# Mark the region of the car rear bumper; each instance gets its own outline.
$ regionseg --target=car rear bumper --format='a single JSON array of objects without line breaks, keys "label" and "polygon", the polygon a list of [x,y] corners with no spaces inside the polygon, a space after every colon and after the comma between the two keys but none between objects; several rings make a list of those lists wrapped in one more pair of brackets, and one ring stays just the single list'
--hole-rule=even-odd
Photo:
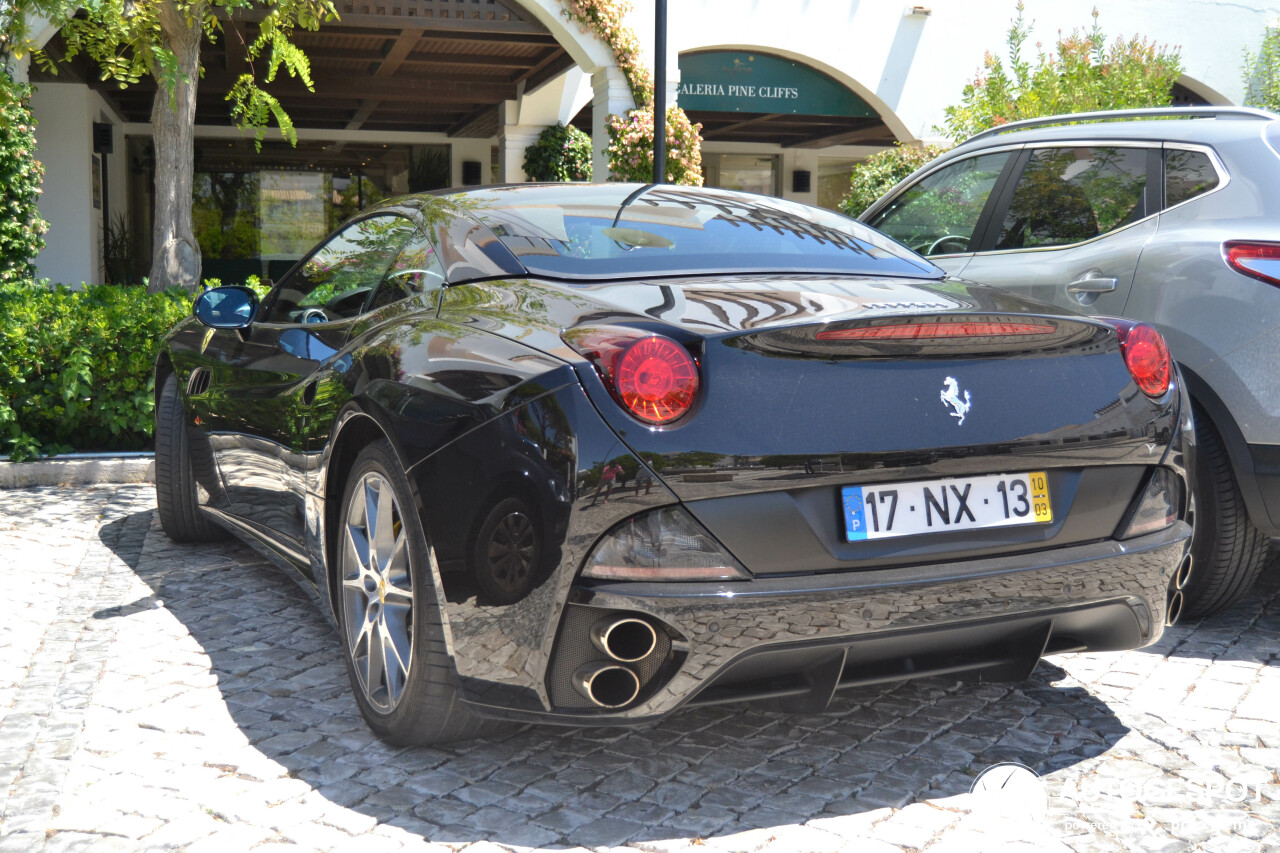
[{"label": "car rear bumper", "polygon": [[[692,584],[581,583],[572,589],[549,659],[545,685],[549,711],[515,711],[471,700],[471,709],[483,715],[577,725],[611,725],[652,721],[687,706],[767,698],[786,699],[789,707],[807,711],[824,707],[839,687],[921,676],[965,674],[988,680],[1016,680],[1027,676],[1043,653],[1129,649],[1153,643],[1163,632],[1171,581],[1187,552],[1191,528],[1180,521],[1161,532],[1124,542],[1109,540],[1027,554],[907,568],[766,578],[736,583]],[[650,659],[627,665],[640,679],[639,700],[619,712],[599,708],[572,686],[572,676],[582,665],[606,660],[588,636],[592,623],[624,614],[648,620],[663,638]]]}]

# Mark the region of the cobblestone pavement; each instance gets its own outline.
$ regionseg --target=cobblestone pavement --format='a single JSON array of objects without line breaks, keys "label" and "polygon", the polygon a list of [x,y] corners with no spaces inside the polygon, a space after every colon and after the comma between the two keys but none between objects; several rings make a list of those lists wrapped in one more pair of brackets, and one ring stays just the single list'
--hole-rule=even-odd
[{"label": "cobblestone pavement", "polygon": [[[472,853],[533,847],[736,851],[925,850],[1280,850],[1280,587],[1274,573],[1243,603],[1212,619],[1171,629],[1156,647],[1128,653],[1054,656],[1023,684],[978,686],[937,679],[842,692],[827,713],[799,717],[746,706],[688,712],[644,730],[529,729],[446,749],[390,748],[369,734],[350,695],[337,637],[292,583],[241,545],[174,546],[159,532],[150,486],[0,491],[0,576],[7,603],[0,625],[0,851],[295,848],[325,850],[466,849]],[[1022,762],[1044,776],[993,794],[969,793],[978,772],[1004,761]]]}]

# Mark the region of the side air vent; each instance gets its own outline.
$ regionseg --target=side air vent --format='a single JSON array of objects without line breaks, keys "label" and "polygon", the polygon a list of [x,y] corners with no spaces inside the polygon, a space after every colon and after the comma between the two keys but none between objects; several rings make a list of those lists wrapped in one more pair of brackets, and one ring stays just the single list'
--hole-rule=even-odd
[{"label": "side air vent", "polygon": [[208,389],[211,377],[210,371],[206,368],[201,367],[194,370],[190,375],[187,386],[187,396],[197,396],[205,393]]}]

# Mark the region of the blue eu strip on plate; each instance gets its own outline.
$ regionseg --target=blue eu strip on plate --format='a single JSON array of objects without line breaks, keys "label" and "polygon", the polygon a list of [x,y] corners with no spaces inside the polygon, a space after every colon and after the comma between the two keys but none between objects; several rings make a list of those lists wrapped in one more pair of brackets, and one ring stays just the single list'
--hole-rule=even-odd
[{"label": "blue eu strip on plate", "polygon": [[847,486],[842,488],[842,496],[847,542],[861,541],[867,539],[867,534],[864,516],[864,507],[863,490],[861,486]]}]

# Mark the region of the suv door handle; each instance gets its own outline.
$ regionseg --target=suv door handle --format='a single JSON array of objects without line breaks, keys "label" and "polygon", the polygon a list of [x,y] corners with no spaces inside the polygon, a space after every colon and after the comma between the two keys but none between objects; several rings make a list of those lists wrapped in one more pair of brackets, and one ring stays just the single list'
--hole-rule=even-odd
[{"label": "suv door handle", "polygon": [[1066,286],[1067,292],[1074,294],[1104,293],[1116,290],[1118,282],[1117,277],[1105,277],[1101,275],[1101,270],[1093,269],[1084,274],[1081,278],[1071,282]]}]

